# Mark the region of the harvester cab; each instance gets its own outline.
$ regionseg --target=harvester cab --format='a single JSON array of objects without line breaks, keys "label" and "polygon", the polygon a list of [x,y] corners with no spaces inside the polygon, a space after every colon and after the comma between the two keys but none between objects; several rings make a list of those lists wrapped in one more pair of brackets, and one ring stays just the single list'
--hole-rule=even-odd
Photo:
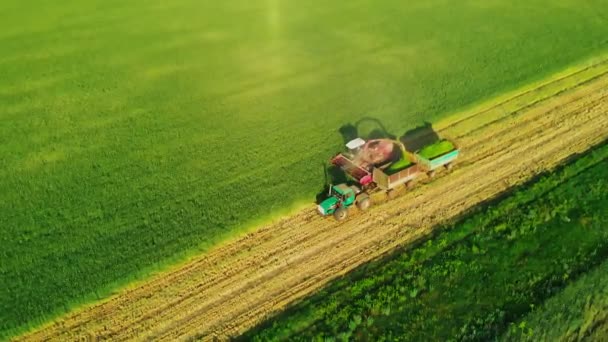
[{"label": "harvester cab", "polygon": [[351,155],[356,155],[366,143],[366,141],[360,138],[357,138],[350,141],[346,144],[346,147]]},{"label": "harvester cab", "polygon": [[345,184],[338,184],[340,185],[331,186],[330,189],[329,197],[318,205],[318,211],[322,216],[333,215],[336,220],[340,221],[346,218],[348,214],[348,209],[355,203],[362,211],[368,208],[370,204],[369,196],[356,186],[348,186]]}]

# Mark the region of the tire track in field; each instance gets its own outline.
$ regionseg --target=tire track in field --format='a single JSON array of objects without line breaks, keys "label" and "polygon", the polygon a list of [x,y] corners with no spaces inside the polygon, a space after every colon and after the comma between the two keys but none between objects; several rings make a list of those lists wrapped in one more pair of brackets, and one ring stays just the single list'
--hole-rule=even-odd
[{"label": "tire track in field", "polygon": [[[607,136],[606,119],[606,77],[601,77],[591,83],[518,112],[503,113],[493,122],[485,122],[465,132],[458,141],[463,149],[462,165],[448,177],[441,177],[430,184],[389,202],[382,201],[366,214],[354,214],[348,222],[340,223],[318,218],[313,209],[307,209],[244,237],[182,267],[177,271],[165,274],[98,305],[82,310],[23,339],[72,339],[82,337],[112,338],[117,340],[134,339],[176,339],[200,333],[207,338],[232,336],[260,321],[265,315],[318,288],[334,277],[397,246],[428,233],[431,226],[462,211],[547,167],[553,166],[571,153],[580,151]],[[440,133],[456,132],[465,123],[471,126],[471,118],[443,129]],[[456,189],[450,196],[445,196],[445,188]],[[534,164],[544,158],[544,166]]]}]

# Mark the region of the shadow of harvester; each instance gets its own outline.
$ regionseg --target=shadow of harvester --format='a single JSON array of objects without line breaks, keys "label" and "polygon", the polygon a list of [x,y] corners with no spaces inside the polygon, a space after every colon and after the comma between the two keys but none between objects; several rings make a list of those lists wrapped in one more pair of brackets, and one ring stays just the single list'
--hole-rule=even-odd
[{"label": "shadow of harvester", "polygon": [[408,151],[414,152],[419,150],[425,146],[432,144],[440,140],[438,133],[434,130],[431,123],[425,122],[423,125],[407,131],[405,133],[400,139],[403,144]]},{"label": "shadow of harvester", "polygon": [[[344,143],[345,144],[356,138],[363,138],[364,140],[379,139],[396,139],[396,137],[388,132],[382,122],[378,119],[371,117],[364,117],[353,124],[349,123],[340,127],[338,131],[342,135]],[[371,124],[372,129],[368,131],[365,129],[370,127]]]}]

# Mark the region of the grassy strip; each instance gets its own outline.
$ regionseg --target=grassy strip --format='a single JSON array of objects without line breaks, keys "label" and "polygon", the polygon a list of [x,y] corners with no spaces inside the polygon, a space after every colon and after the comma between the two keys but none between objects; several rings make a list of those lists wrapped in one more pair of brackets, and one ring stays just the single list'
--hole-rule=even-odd
[{"label": "grassy strip", "polygon": [[500,338],[504,341],[573,341],[585,338],[598,341],[603,340],[608,340],[608,294],[608,261],[605,262],[592,271],[578,279],[569,285],[561,292],[548,300],[541,306],[535,309],[518,322],[510,326],[508,331]]},{"label": "grassy strip", "polygon": [[546,175],[495,204],[482,209],[414,249],[398,252],[385,259],[363,266],[246,334],[244,339],[265,340],[318,340],[326,338],[369,340],[477,340],[494,338],[506,329],[510,322],[514,322],[561,289],[568,282],[604,260],[608,255],[608,213],[605,209],[608,204],[608,171],[606,165],[608,146],[604,145],[555,173]]},{"label": "grassy strip", "polygon": [[426,146],[417,153],[422,157],[429,160],[440,156],[451,151],[455,148],[452,142],[445,140],[440,140],[430,145]]}]

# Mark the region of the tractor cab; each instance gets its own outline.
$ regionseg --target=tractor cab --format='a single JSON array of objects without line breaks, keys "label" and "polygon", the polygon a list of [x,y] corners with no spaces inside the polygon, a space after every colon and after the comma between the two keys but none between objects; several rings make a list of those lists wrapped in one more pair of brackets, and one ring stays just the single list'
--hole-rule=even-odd
[{"label": "tractor cab", "polygon": [[349,206],[353,204],[355,200],[356,196],[356,192],[359,190],[354,187],[349,187],[344,184],[340,184],[332,187],[332,195],[339,198],[342,202],[343,206]]},{"label": "tractor cab", "polygon": [[336,220],[342,220],[346,218],[347,214],[347,209],[356,203],[360,209],[365,210],[369,205],[369,198],[367,194],[361,192],[359,188],[355,186],[348,186],[345,184],[341,184],[330,187],[329,197],[318,205],[318,210],[321,215],[325,216],[333,214]]}]

